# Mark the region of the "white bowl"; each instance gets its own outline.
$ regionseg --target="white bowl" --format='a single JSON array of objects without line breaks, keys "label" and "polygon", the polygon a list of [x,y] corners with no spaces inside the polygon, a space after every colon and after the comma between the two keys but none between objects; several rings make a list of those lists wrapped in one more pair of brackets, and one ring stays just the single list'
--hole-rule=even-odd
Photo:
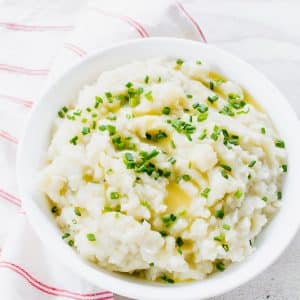
[{"label": "white bowl", "polygon": [[[277,89],[260,73],[248,64],[233,56],[213,46],[187,40],[163,38],[152,38],[148,39],[130,41],[102,50],[87,58],[73,67],[48,88],[33,109],[22,140],[19,146],[17,160],[17,173],[20,195],[29,220],[32,226],[50,251],[65,264],[88,281],[100,287],[128,297],[146,300],[162,299],[167,300],[203,299],[222,294],[248,281],[260,273],[275,261],[294,237],[300,224],[299,212],[300,206],[298,189],[299,185],[300,150],[299,137],[299,122],[288,102]],[[182,284],[168,285],[143,281],[127,276],[109,272],[99,269],[83,260],[61,239],[61,235],[43,198],[37,193],[33,183],[44,158],[49,141],[52,124],[60,108],[74,98],[83,85],[93,82],[102,71],[114,68],[122,64],[157,56],[162,56],[198,59],[208,62],[213,69],[236,82],[249,91],[254,98],[264,107],[271,117],[281,136],[285,141],[288,154],[288,171],[284,186],[281,210],[259,236],[254,244],[258,250],[244,262],[233,264],[224,272],[216,274],[204,280]]]}]

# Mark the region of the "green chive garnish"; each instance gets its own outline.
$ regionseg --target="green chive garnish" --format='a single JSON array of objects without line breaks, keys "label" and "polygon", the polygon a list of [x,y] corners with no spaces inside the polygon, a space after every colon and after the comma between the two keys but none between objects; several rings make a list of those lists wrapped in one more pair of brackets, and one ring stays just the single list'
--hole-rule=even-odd
[{"label": "green chive garnish", "polygon": [[230,225],[226,224],[223,224],[222,228],[223,226],[223,229],[228,230],[232,229],[231,228]]},{"label": "green chive garnish", "polygon": [[96,239],[95,234],[91,233],[88,233],[86,236],[89,241],[96,241]]},{"label": "green chive garnish", "polygon": [[74,208],[74,212],[77,216],[81,216],[81,214],[80,207],[76,207]]},{"label": "green chive garnish", "polygon": [[220,164],[220,168],[221,167],[225,170],[230,172],[232,169],[230,166],[224,164]]},{"label": "green chive garnish", "polygon": [[208,188],[206,188],[201,192],[201,196],[205,198],[209,198],[208,197],[210,190],[210,188],[206,187]]},{"label": "green chive garnish", "polygon": [[113,200],[119,199],[120,198],[120,194],[117,192],[111,192],[110,194],[110,198]]},{"label": "green chive garnish", "polygon": [[248,164],[248,167],[251,168],[256,164],[256,161],[254,160],[252,161]]},{"label": "green chive garnish", "polygon": [[165,107],[162,109],[162,113],[166,115],[169,115],[171,110],[170,107]]},{"label": "green chive garnish", "polygon": [[218,210],[216,210],[215,215],[216,218],[223,219],[224,215],[224,210],[222,209]]},{"label": "green chive garnish", "polygon": [[184,62],[182,59],[177,59],[176,62],[177,65],[181,66]]},{"label": "green chive garnish", "polygon": [[285,148],[285,144],[283,140],[278,140],[275,142],[275,146],[279,148]]}]

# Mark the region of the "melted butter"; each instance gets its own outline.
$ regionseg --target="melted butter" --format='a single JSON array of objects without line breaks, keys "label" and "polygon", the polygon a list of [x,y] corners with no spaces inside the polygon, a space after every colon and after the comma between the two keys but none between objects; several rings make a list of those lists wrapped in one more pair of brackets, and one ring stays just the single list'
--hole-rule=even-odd
[{"label": "melted butter", "polygon": [[243,88],[244,100],[245,102],[252,105],[257,111],[261,112],[265,112],[264,108],[251,96],[249,92],[244,89]]},{"label": "melted butter", "polygon": [[[248,91],[241,87],[244,95],[244,101],[249,104],[253,106],[257,111],[261,112],[265,112],[265,111],[261,105],[256,101]],[[215,81],[221,80],[225,82],[229,80],[225,77],[215,72],[211,72],[213,71],[209,72],[209,78]],[[215,91],[221,96],[226,99],[226,97],[217,84],[215,87]]]},{"label": "melted butter", "polygon": [[172,182],[168,184],[167,189],[167,196],[164,200],[165,204],[167,205],[169,213],[170,212],[176,212],[184,210],[188,208],[191,202],[191,198],[176,182]]}]

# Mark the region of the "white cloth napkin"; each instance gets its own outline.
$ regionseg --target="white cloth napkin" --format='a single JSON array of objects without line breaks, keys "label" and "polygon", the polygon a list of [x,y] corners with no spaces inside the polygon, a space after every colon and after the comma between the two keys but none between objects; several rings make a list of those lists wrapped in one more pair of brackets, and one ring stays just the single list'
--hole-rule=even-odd
[{"label": "white cloth napkin", "polygon": [[[73,273],[56,261],[32,230],[26,219],[26,213],[21,210],[21,199],[17,199],[17,189],[15,181],[15,156],[18,139],[21,133],[24,120],[35,100],[31,100],[60,73],[92,52],[116,42],[137,38],[147,38],[151,36],[172,36],[193,39],[206,42],[203,32],[191,12],[197,1],[177,2],[154,0],[150,1],[99,1],[93,0],[84,5],[79,1],[46,1],[27,0],[26,5],[20,4],[15,6],[8,2],[0,0],[0,37],[4,37],[7,46],[0,48],[0,80],[5,86],[0,88],[0,225],[0,245],[2,249],[0,260],[0,298],[5,300],[50,299],[76,299],[80,300],[113,299],[112,293],[91,285]],[[78,24],[74,27],[74,23],[79,9],[81,9]]]}]

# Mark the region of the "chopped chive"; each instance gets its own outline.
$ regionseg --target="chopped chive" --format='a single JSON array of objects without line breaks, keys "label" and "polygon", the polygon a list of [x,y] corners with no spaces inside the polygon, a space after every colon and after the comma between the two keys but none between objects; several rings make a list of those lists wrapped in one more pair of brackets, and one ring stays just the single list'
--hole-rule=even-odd
[{"label": "chopped chive", "polygon": [[199,59],[198,61],[197,59],[196,64],[201,65],[202,63]]},{"label": "chopped chive", "polygon": [[204,140],[206,138],[207,134],[207,129],[204,129],[202,133],[198,138],[200,140]]},{"label": "chopped chive", "polygon": [[66,239],[66,238],[70,237],[70,233],[65,233],[62,235],[62,239]]},{"label": "chopped chive", "polygon": [[216,210],[215,213],[215,217],[221,219],[223,219],[224,215],[224,210],[222,209],[218,209],[220,210]]},{"label": "chopped chive", "polygon": [[168,135],[163,131],[159,130],[157,134],[156,133],[155,137],[157,140],[163,139],[168,137]]},{"label": "chopped chive", "polygon": [[196,131],[196,127],[194,126],[190,123],[184,121],[179,118],[177,119],[172,121],[171,119],[170,123],[171,125],[177,132],[185,135],[189,141],[193,141],[192,140],[191,134],[192,134]]},{"label": "chopped chive", "polygon": [[149,76],[147,74],[144,79],[145,84],[148,84],[149,82]]},{"label": "chopped chive", "polygon": [[280,200],[282,199],[282,193],[283,192],[279,191],[277,193],[277,199]]},{"label": "chopped chive", "polygon": [[168,276],[164,274],[165,275],[161,276],[161,280],[162,280],[168,283],[172,284],[176,283],[175,282],[173,279],[168,277]]},{"label": "chopped chive", "polygon": [[223,229],[228,230],[232,229],[231,228],[231,226],[227,224],[224,224],[222,225]]},{"label": "chopped chive", "polygon": [[106,119],[112,121],[116,121],[117,120],[117,116],[113,115],[108,116]]},{"label": "chopped chive", "polygon": [[252,161],[248,164],[248,167],[251,168],[256,164],[256,161],[254,160]]},{"label": "chopped chive", "polygon": [[152,139],[152,135],[150,133],[146,132],[145,135],[146,139],[151,140]]},{"label": "chopped chive", "polygon": [[211,81],[209,83],[209,88],[212,90],[214,90],[214,83],[215,82]]},{"label": "chopped chive", "polygon": [[238,199],[240,199],[242,197],[243,193],[241,190],[237,190],[234,194],[234,197]]},{"label": "chopped chive", "polygon": [[60,118],[64,118],[65,116],[64,112],[60,111],[58,111],[58,115]]},{"label": "chopped chive", "polygon": [[285,148],[285,144],[283,140],[278,140],[275,142],[275,146],[279,148]]},{"label": "chopped chive", "polygon": [[125,164],[128,170],[129,169],[133,169],[135,167],[136,163],[135,163],[133,155],[129,152],[126,152],[123,157],[123,161]]},{"label": "chopped chive", "polygon": [[176,159],[173,157],[172,157],[168,159],[168,163],[169,161],[172,165],[176,163]]},{"label": "chopped chive", "polygon": [[221,174],[225,179],[228,179],[229,177],[227,173],[226,173],[224,169],[223,171],[222,169]]},{"label": "chopped chive", "polygon": [[288,168],[289,167],[285,164],[284,163],[281,167],[283,172],[287,172]]},{"label": "chopped chive", "polygon": [[73,111],[73,115],[80,116],[82,112],[82,110],[78,110],[74,112]]},{"label": "chopped chive", "polygon": [[265,202],[269,201],[267,200],[269,199],[265,196],[261,198],[263,199],[262,200]]},{"label": "chopped chive", "polygon": [[216,236],[213,238],[215,241],[222,242],[224,241],[224,235],[222,234],[218,235],[220,236]]},{"label": "chopped chive", "polygon": [[147,100],[149,101],[153,101],[152,91],[148,91],[148,92],[144,94],[146,95],[144,95]]},{"label": "chopped chive", "polygon": [[70,115],[67,115],[67,119],[73,121],[75,120],[75,116],[73,115],[74,116]]},{"label": "chopped chive", "polygon": [[159,76],[157,80],[158,83],[161,83],[162,80],[163,79]]},{"label": "chopped chive", "polygon": [[103,99],[99,96],[95,96],[95,103],[94,108],[96,108],[97,109],[102,102],[103,104]]},{"label": "chopped chive", "polygon": [[206,120],[208,117],[208,113],[200,113],[197,118],[198,123],[199,122],[202,122]]},{"label": "chopped chive", "polygon": [[129,82],[125,85],[128,89],[129,88],[133,86],[133,83]]},{"label": "chopped chive", "polygon": [[92,111],[90,107],[87,107],[86,110],[87,112],[91,112]]},{"label": "chopped chive", "polygon": [[57,206],[53,206],[51,209],[51,211],[54,215],[55,214],[59,211],[58,210]]},{"label": "chopped chive", "polygon": [[216,269],[221,272],[223,272],[225,270],[225,266],[224,263],[220,262],[217,262],[216,265]]},{"label": "chopped chive", "polygon": [[261,128],[260,130],[262,134],[266,134],[266,129],[265,128]]},{"label": "chopped chive", "polygon": [[78,136],[73,136],[75,137],[71,138],[69,142],[74,145],[77,145]]},{"label": "chopped chive", "polygon": [[221,114],[227,115],[233,117],[235,114],[230,106],[226,105],[218,112]]},{"label": "chopped chive", "polygon": [[215,125],[213,129],[213,132],[210,137],[215,141],[217,141],[219,137],[220,133],[220,129],[219,127]]},{"label": "chopped chive", "polygon": [[132,107],[134,107],[140,104],[140,98],[138,97],[132,97],[134,98],[130,98],[129,101],[129,105]]},{"label": "chopped chive", "polygon": [[100,131],[105,131],[107,127],[105,126],[107,125],[101,125],[98,127]]},{"label": "chopped chive", "polygon": [[91,233],[88,233],[86,236],[89,241],[96,241],[96,239],[95,234]]},{"label": "chopped chive", "polygon": [[81,216],[81,214],[80,207],[76,207],[74,208],[74,212],[77,216]]},{"label": "chopped chive", "polygon": [[181,66],[184,62],[182,59],[177,59],[176,62],[177,65]]},{"label": "chopped chive", "polygon": [[249,181],[252,177],[252,175],[250,174],[248,174],[248,177],[247,177]]},{"label": "chopped chive", "polygon": [[108,124],[110,125],[107,125],[106,127],[108,131],[110,136],[114,135],[116,132],[116,127],[112,125]]},{"label": "chopped chive", "polygon": [[110,198],[113,200],[119,199],[120,198],[120,194],[117,192],[111,192],[110,194]]},{"label": "chopped chive", "polygon": [[152,262],[150,263],[149,264],[150,267],[154,267],[155,264]]},{"label": "chopped chive", "polygon": [[72,247],[74,246],[74,240],[69,240],[68,243],[69,246]]},{"label": "chopped chive", "polygon": [[213,103],[217,101],[219,97],[216,95],[211,95],[213,96],[208,96],[207,100],[211,103],[213,104]]},{"label": "chopped chive", "polygon": [[182,174],[182,179],[185,181],[190,181],[191,179],[190,175],[186,174],[184,174],[183,176]]},{"label": "chopped chive", "polygon": [[224,164],[220,164],[220,168],[221,167],[225,170],[231,172],[232,170],[233,169],[229,166]]},{"label": "chopped chive", "polygon": [[87,122],[87,118],[82,118],[81,121],[82,123],[86,123]]},{"label": "chopped chive", "polygon": [[193,95],[189,94],[188,94],[185,96],[189,99],[192,99],[193,97]]},{"label": "chopped chive", "polygon": [[222,244],[223,249],[227,252],[229,251],[229,247],[228,244]]},{"label": "chopped chive", "polygon": [[113,102],[112,97],[112,93],[110,92],[105,92],[105,96],[106,96],[108,102],[111,103]]},{"label": "chopped chive", "polygon": [[176,149],[176,145],[174,141],[172,139],[171,144],[172,148],[175,149]]},{"label": "chopped chive", "polygon": [[184,244],[184,242],[182,238],[181,237],[177,237],[176,240],[176,244],[178,247],[182,247]]},{"label": "chopped chive", "polygon": [[86,134],[90,133],[90,128],[88,127],[83,127],[82,130],[82,134],[84,135],[88,135]]},{"label": "chopped chive", "polygon": [[206,188],[201,192],[201,196],[205,198],[208,198],[209,193],[211,190],[211,189],[207,187],[208,188]]},{"label": "chopped chive", "polygon": [[171,110],[170,107],[165,107],[162,109],[162,113],[166,115],[169,115]]},{"label": "chopped chive", "polygon": [[208,106],[204,104],[196,103],[195,102],[192,106],[192,107],[201,113],[204,113],[208,111]]},{"label": "chopped chive", "polygon": [[168,227],[172,225],[176,220],[177,219],[176,215],[172,214],[165,216],[162,217],[162,221],[166,227]]},{"label": "chopped chive", "polygon": [[168,236],[168,233],[165,231],[161,231],[158,233],[160,233],[162,237],[164,237]]}]

